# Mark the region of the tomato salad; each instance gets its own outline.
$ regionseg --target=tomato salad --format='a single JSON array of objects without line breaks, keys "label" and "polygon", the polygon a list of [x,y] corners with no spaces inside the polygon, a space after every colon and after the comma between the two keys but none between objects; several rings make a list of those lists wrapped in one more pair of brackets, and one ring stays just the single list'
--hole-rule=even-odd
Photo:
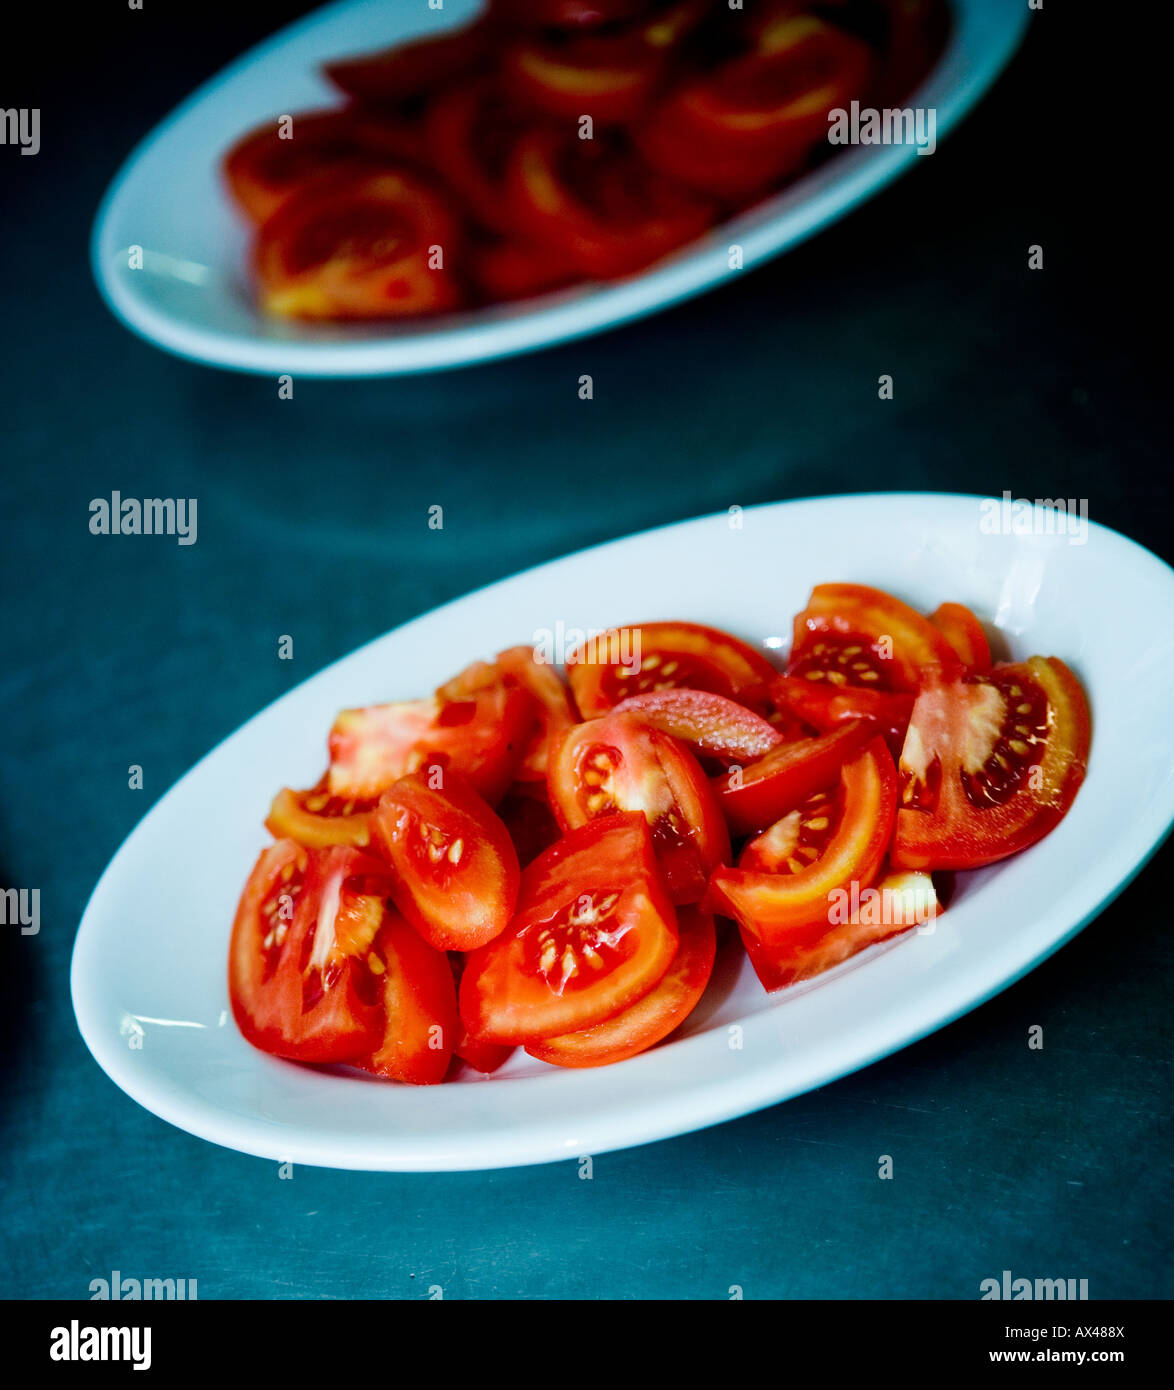
[{"label": "tomato salad", "polygon": [[734,9],[723,0],[492,0],[481,17],[464,27],[327,64],[325,73],[347,104],[323,110],[276,117],[240,139],[223,160],[227,188],[253,231],[252,268],[259,304],[270,315],[303,320],[369,320],[425,316],[528,297],[587,280],[608,281],[640,271],[778,188],[830,153],[828,113],[857,101],[883,104],[904,98],[928,71],[942,43],[946,21],[943,0],[762,0]]},{"label": "tomato salad", "polygon": [[1078,680],[1058,657],[995,662],[979,618],[952,602],[925,616],[891,595],[857,584],[818,585],[798,617],[784,671],[739,637],[691,622],[654,622],[598,634],[566,658],[566,680],[539,650],[519,646],[472,664],[429,697],[341,711],[328,735],[329,766],[314,788],[279,790],[266,823],[275,840],[260,856],[241,897],[230,944],[229,987],[234,1018],[247,1040],[268,1053],[308,1063],[345,1063],[403,1083],[440,1083],[466,1066],[492,1073],[516,1047],[560,1067],[593,1067],[629,1058],[673,1034],[706,993],[721,932],[735,951],[738,937],[768,992],[811,978],[885,938],[929,926],[943,909],[943,875],[988,865],[1035,844],[1067,814],[1085,774],[1091,736],[1088,706]]}]

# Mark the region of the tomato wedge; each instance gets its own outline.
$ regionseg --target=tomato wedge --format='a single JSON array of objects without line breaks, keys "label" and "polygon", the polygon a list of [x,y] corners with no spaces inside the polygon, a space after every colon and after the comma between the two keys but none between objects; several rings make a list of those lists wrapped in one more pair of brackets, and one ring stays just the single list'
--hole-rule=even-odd
[{"label": "tomato wedge", "polygon": [[537,660],[534,648],[518,646],[500,652],[496,659],[496,666],[505,682],[525,690],[534,698],[537,728],[524,753],[516,774],[518,780],[543,781],[546,776],[550,746],[555,736],[576,722],[576,713],[569,690],[552,664]]},{"label": "tomato wedge", "polygon": [[646,723],[687,743],[697,754],[729,762],[755,761],[784,741],[784,735],[765,719],[734,700],[707,692],[672,688],[627,698],[614,707],[614,713],[631,713]]},{"label": "tomato wedge", "polygon": [[506,928],[516,903],[520,873],[517,854],[505,825],[459,773],[450,770],[444,774],[442,789],[433,788],[429,775],[421,771],[400,779],[383,795],[371,819],[373,844],[392,869],[391,894],[401,912],[432,946],[440,950],[471,950],[486,943]]},{"label": "tomato wedge", "polygon": [[359,800],[334,796],[329,791],[328,780],[325,775],[314,788],[303,791],[284,788],[274,797],[265,826],[277,839],[290,839],[308,848],[327,848],[333,844],[365,849],[370,839],[369,815],[375,804],[374,800]]},{"label": "tomato wedge", "polygon": [[858,753],[877,733],[868,721],[858,720],[839,726],[827,734],[780,744],[746,768],[735,767],[711,781],[721,808],[733,833],[740,835],[761,830],[795,807],[807,796],[833,785],[843,764]]},{"label": "tomato wedge", "polygon": [[435,36],[398,44],[376,52],[330,62],[323,70],[328,79],[349,97],[372,106],[399,105],[427,95],[439,88],[468,77],[490,59],[490,26],[481,22]]},{"label": "tomato wedge", "polygon": [[574,35],[555,32],[539,36],[527,36],[508,46],[502,59],[506,81],[517,96],[543,113],[573,121],[588,113],[597,124],[629,122],[641,112],[662,74],[662,51],[652,47],[639,32],[624,32],[617,35]]},{"label": "tomato wedge", "polygon": [[629,697],[669,689],[684,688],[720,695],[761,712],[765,711],[767,688],[777,673],[769,661],[752,647],[728,633],[698,624],[679,622],[659,622],[612,629],[595,636],[567,656],[567,674],[577,706],[585,719],[601,715]]},{"label": "tomato wedge", "polygon": [[676,180],[701,192],[726,198],[747,196],[797,170],[815,148],[827,142],[829,112],[864,96],[873,68],[872,52],[863,41],[806,13],[781,20],[771,28],[769,45],[751,54],[733,58],[713,72],[687,80],[661,104],[637,134],[638,143],[649,162]]},{"label": "tomato wedge", "polygon": [[833,912],[838,895],[869,887],[881,869],[891,837],[896,810],[897,780],[893,760],[882,738],[875,735],[860,753],[841,768],[838,787],[813,794],[747,848],[738,868],[716,870],[702,908],[735,918],[755,966],[769,959],[773,989],[825,969],[830,958],[856,938],[852,932],[836,936],[841,925]]},{"label": "tomato wedge", "polygon": [[328,174],[300,185],[260,228],[253,254],[262,308],[273,315],[303,319],[383,319],[446,311],[459,305],[462,292],[453,270],[463,233],[460,220],[441,194],[422,178],[401,168]]},{"label": "tomato wedge", "polygon": [[892,750],[899,752],[912,711],[915,697],[914,692],[884,691],[846,685],[842,686],[819,680],[784,675],[776,678],[770,689],[771,697],[779,711],[821,732],[830,732],[847,723],[866,719],[886,736]]},{"label": "tomato wedge", "polygon": [[692,1013],[708,985],[715,957],[716,941],[712,916],[689,907],[678,914],[679,952],[658,984],[637,1002],[592,1028],[526,1044],[529,1055],[556,1065],[573,1068],[603,1066],[635,1056],[667,1037]]},{"label": "tomato wedge", "polygon": [[1092,735],[1087,701],[1078,681],[1062,660],[1036,656],[1021,664],[996,665],[988,673],[926,685],[917,699],[900,761],[903,786],[892,857],[893,866],[914,869],[969,869],[992,863],[1037,842],[1065,816],[1084,778]]},{"label": "tomato wedge", "polygon": [[306,1062],[345,1062],[368,1050],[380,1035],[382,1023],[374,971],[369,963],[369,950],[383,922],[386,881],[380,863],[350,848],[311,850],[283,839],[262,852],[244,890],[234,922],[229,955],[229,991],[233,1016],[247,1041],[267,1053]]},{"label": "tomato wedge", "polygon": [[957,654],[966,670],[972,672],[984,672],[990,668],[992,661],[989,642],[982,624],[970,609],[959,603],[946,603],[939,606],[929,617],[929,622],[945,636]]},{"label": "tomato wedge", "polygon": [[683,743],[646,724],[634,715],[614,713],[566,729],[552,744],[547,785],[552,806],[564,830],[574,830],[595,819],[624,811],[640,811],[649,822],[656,854],[675,904],[697,902],[704,893],[711,870],[729,859],[730,849],[726,827],[701,767]]},{"label": "tomato wedge", "polygon": [[504,301],[527,298],[565,286],[577,278],[578,272],[567,256],[558,247],[515,236],[498,238],[473,250],[472,275],[482,294],[490,301]]},{"label": "tomato wedge", "polygon": [[329,736],[329,790],[333,796],[366,800],[375,799],[406,774],[425,768],[453,769],[467,778],[481,797],[493,805],[508,787],[533,731],[535,710],[533,698],[525,691],[494,682],[464,698],[435,698],[350,709],[339,714]]},{"label": "tomato wedge", "polygon": [[518,232],[558,243],[583,275],[606,281],[634,273],[701,235],[713,222],[711,204],[659,173],[645,162],[622,135],[600,130],[592,139],[580,139],[574,126],[567,124],[561,128],[529,130],[520,137],[509,156],[506,175],[507,196]]},{"label": "tomato wedge", "polygon": [[389,912],[373,948],[382,989],[383,1036],[371,1052],[353,1064],[382,1077],[416,1085],[441,1083],[448,1072],[456,1043],[462,1033],[457,1006],[456,988],[446,954],[431,947],[399,915]]},{"label": "tomato wedge", "polygon": [[619,1012],[649,992],[664,976],[677,952],[677,919],[654,859],[651,833],[643,816],[632,812],[597,820],[569,834],[524,870],[515,919],[506,933],[468,956],[460,988],[460,1013],[465,1028],[479,1040],[504,1044],[527,1043],[592,1027]]}]

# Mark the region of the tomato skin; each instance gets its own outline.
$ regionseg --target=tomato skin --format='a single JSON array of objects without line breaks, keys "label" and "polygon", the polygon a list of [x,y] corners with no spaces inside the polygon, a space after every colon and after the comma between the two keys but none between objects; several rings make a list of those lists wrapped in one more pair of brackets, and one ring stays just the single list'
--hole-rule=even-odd
[{"label": "tomato skin", "polygon": [[637,34],[628,33],[615,37],[583,36],[567,42],[563,35],[550,38],[526,37],[508,46],[503,59],[505,80],[519,99],[550,116],[574,121],[587,112],[597,124],[628,122],[637,116],[647,103],[661,75],[660,54]]},{"label": "tomato skin", "polygon": [[836,894],[869,887],[880,872],[892,835],[896,807],[897,779],[891,755],[880,736],[876,736],[840,772],[845,804],[842,820],[821,856],[807,867],[790,874],[721,868],[713,875],[703,909],[734,917],[753,960],[770,959],[778,984],[791,983],[823,968],[833,938],[851,942],[853,933],[838,936],[839,926],[828,919]]},{"label": "tomato skin", "polygon": [[[570,833],[524,870],[516,913],[508,931],[467,957],[460,987],[460,1014],[465,1028],[478,1040],[501,1044],[522,1044],[591,1027],[622,1010],[650,991],[666,973],[678,949],[677,917],[654,860],[650,830],[643,816],[632,812],[600,819]],[[605,971],[583,969],[571,978],[566,975],[564,949],[584,950],[588,944],[598,952],[607,949],[615,956]],[[539,958],[543,934],[552,930],[561,937],[554,950],[563,974],[557,986],[550,967],[543,967]],[[574,936],[573,913],[591,920]],[[606,948],[602,930],[613,944]]]},{"label": "tomato skin", "polygon": [[[421,177],[403,167],[327,174],[300,185],[258,230],[253,260],[261,307],[274,316],[302,319],[384,319],[447,311],[461,304],[462,290],[452,270],[463,236],[462,222],[441,194]],[[444,266],[432,264],[433,246],[443,249]]]},{"label": "tomato skin", "polygon": [[513,1046],[490,1043],[474,1038],[462,1027],[458,1041],[454,1049],[454,1055],[480,1073],[488,1075],[498,1070],[513,1054],[515,1050]]},{"label": "tomato skin", "polygon": [[[627,145],[603,132],[591,140],[580,140],[572,128],[540,128],[523,133],[510,153],[506,174],[507,197],[519,232],[556,241],[583,276],[607,281],[635,273],[702,235],[713,222],[712,205],[654,171]],[[641,188],[639,201],[630,196],[633,185]]]},{"label": "tomato skin", "polygon": [[520,874],[517,854],[504,824],[464,778],[450,769],[444,776],[443,789],[433,789],[428,773],[418,772],[400,779],[384,794],[370,820],[374,846],[392,869],[391,894],[399,910],[429,944],[437,950],[472,950],[499,935],[509,923],[517,897]]},{"label": "tomato skin", "polygon": [[834,784],[844,763],[857,754],[875,735],[876,731],[868,721],[858,720],[838,727],[826,734],[779,745],[748,767],[723,774],[712,781],[722,811],[733,833],[737,835],[760,831],[794,808],[809,794]]},{"label": "tomato skin", "polygon": [[450,32],[398,44],[380,51],[333,61],[324,66],[323,73],[342,92],[356,101],[375,106],[396,105],[411,101],[469,76],[490,58],[491,27],[481,21]]},{"label": "tomato skin", "polygon": [[790,16],[777,26],[769,48],[732,59],[714,71],[684,82],[665,100],[638,134],[638,144],[652,165],[700,192],[726,198],[748,197],[798,170],[815,147],[827,139],[829,111],[865,95],[872,68],[872,53],[864,42],[809,15]]},{"label": "tomato skin", "polygon": [[755,761],[784,741],[783,735],[762,717],[738,702],[712,693],[681,688],[661,690],[628,698],[614,707],[614,713],[628,713],[690,745],[695,753],[728,761]]},{"label": "tomato skin", "polygon": [[988,670],[992,663],[990,647],[984,628],[974,613],[963,605],[951,602],[940,605],[929,617],[929,622],[947,638],[966,670],[982,672]]},{"label": "tomato skin", "polygon": [[[323,929],[338,932],[338,917],[320,922],[325,903],[336,902],[341,912],[345,881],[383,872],[377,862],[349,848],[309,851],[287,839],[269,846],[261,855],[245,887],[234,922],[229,952],[228,988],[235,1022],[247,1042],[268,1053],[300,1062],[345,1062],[366,1051],[380,1034],[381,1016],[372,999],[364,961],[320,935]],[[376,914],[375,931],[382,918],[382,904],[376,896],[367,901]],[[352,905],[357,895],[346,894]]]},{"label": "tomato skin", "polygon": [[274,799],[265,826],[276,839],[288,838],[308,848],[327,848],[332,845],[342,845],[362,849],[370,842],[369,803],[362,803],[363,809],[346,813],[325,813],[310,808],[319,801],[327,803],[333,800],[323,786],[305,791],[283,788]]},{"label": "tomato skin", "polygon": [[474,249],[472,273],[477,286],[489,301],[496,302],[528,298],[563,288],[578,278],[577,270],[557,247],[512,236]]},{"label": "tomato skin", "polygon": [[529,692],[493,681],[483,688],[449,698],[444,696],[341,711],[329,735],[329,788],[333,795],[374,800],[407,773],[436,766],[462,774],[491,806],[505,793],[533,734],[536,704]]},{"label": "tomato skin", "polygon": [[657,858],[675,904],[695,903],[704,894],[710,871],[730,858],[729,834],[703,770],[683,743],[642,722],[637,716],[614,712],[563,731],[552,743],[548,773],[548,791],[554,812],[564,830],[574,830],[599,817],[626,811],[641,811],[651,827]]},{"label": "tomato skin", "polygon": [[[900,764],[905,785],[891,857],[894,867],[917,870],[963,870],[991,864],[1034,844],[1051,831],[1067,813],[1084,779],[1091,742],[1091,720],[1084,692],[1070,669],[1056,657],[1033,657],[1022,663],[994,666],[989,673],[947,683],[928,682],[916,701]],[[1019,757],[1018,776],[1008,795],[986,796],[987,805],[976,804],[966,791],[962,775],[982,780],[1000,752],[1015,776],[1013,757]],[[1020,701],[1033,707],[1043,700],[1042,707],[1027,714],[1019,744],[1027,752],[1021,756],[1013,740]],[[936,781],[936,797],[931,809],[918,805],[918,794]]]},{"label": "tomato skin", "polygon": [[445,1079],[461,1029],[458,1015],[456,990],[447,956],[427,944],[399,914],[389,913],[377,941],[377,950],[384,962],[382,1008],[385,1024],[382,1041],[354,1065],[385,1078],[416,1085],[437,1084]]},{"label": "tomato skin", "polygon": [[646,995],[616,1015],[588,1029],[527,1044],[526,1051],[535,1058],[563,1067],[576,1068],[603,1066],[635,1056],[667,1037],[688,1017],[702,997],[710,979],[715,958],[716,940],[712,916],[690,907],[678,913],[679,951],[660,982]]},{"label": "tomato skin", "polygon": [[915,696],[913,692],[872,690],[848,686],[836,686],[792,676],[783,675],[776,678],[771,687],[771,697],[779,711],[796,717],[818,731],[828,733],[845,724],[864,719],[871,722],[885,735],[891,749],[899,753],[912,712]]},{"label": "tomato skin", "polygon": [[[767,687],[778,672],[764,656],[742,640],[718,629],[687,622],[656,622],[611,629],[567,655],[567,674],[576,703],[584,719],[605,714],[623,699],[660,690],[683,687],[723,696],[760,713],[765,710]],[[623,674],[635,665],[632,676]]]},{"label": "tomato skin", "polygon": [[524,645],[500,651],[496,659],[496,667],[505,681],[529,692],[534,699],[538,728],[526,749],[516,773],[517,780],[545,782],[550,746],[556,736],[576,722],[577,714],[569,691],[552,665],[536,659],[535,649]]}]

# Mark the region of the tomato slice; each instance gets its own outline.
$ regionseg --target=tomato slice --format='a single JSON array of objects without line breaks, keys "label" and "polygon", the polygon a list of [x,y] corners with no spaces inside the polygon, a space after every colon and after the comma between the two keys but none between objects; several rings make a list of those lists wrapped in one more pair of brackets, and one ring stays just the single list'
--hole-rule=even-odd
[{"label": "tomato slice", "polygon": [[833,915],[836,919],[825,934],[806,941],[798,934],[784,946],[769,946],[747,931],[741,935],[758,978],[768,992],[818,975],[874,944],[915,928],[923,928],[942,912],[930,875],[906,872],[883,875],[874,886],[858,890],[859,905],[854,905],[850,892],[844,892]]},{"label": "tomato slice", "polygon": [[710,871],[729,859],[730,847],[725,824],[701,767],[683,743],[646,724],[635,715],[614,713],[567,729],[552,745],[547,787],[555,814],[566,831],[621,811],[640,811],[649,822],[656,854],[675,904],[695,902],[704,894]]},{"label": "tomato slice", "polygon": [[489,1043],[473,1037],[462,1027],[459,1039],[454,1049],[454,1055],[477,1071],[483,1074],[491,1074],[499,1069],[509,1058],[515,1050],[514,1046]]},{"label": "tomato slice", "polygon": [[506,928],[516,903],[520,873],[517,854],[504,824],[464,778],[450,768],[443,776],[443,788],[433,788],[431,776],[421,771],[398,780],[382,797],[371,821],[374,846],[392,869],[391,894],[401,912],[432,946],[440,950],[471,950],[486,943]]},{"label": "tomato slice", "polygon": [[627,698],[614,707],[614,713],[631,713],[644,722],[689,744],[697,754],[727,762],[754,761],[785,741],[783,734],[764,718],[735,701],[723,696],[696,690],[671,688]]},{"label": "tomato slice", "polygon": [[562,128],[529,130],[519,138],[508,159],[506,181],[510,206],[519,232],[556,242],[584,275],[607,281],[636,272],[701,235],[713,223],[712,205],[652,169],[622,136],[609,131],[597,132],[592,140],[579,139],[576,128],[567,123]]},{"label": "tomato slice", "polygon": [[865,43],[807,13],[782,19],[770,30],[770,42],[751,54],[731,59],[713,71],[686,81],[665,100],[637,135],[638,145],[653,166],[702,193],[728,198],[749,195],[796,171],[816,148],[827,142],[828,112],[865,95],[873,68],[872,52]]},{"label": "tomato slice", "polygon": [[969,608],[957,603],[946,603],[939,606],[929,617],[929,622],[944,635],[957,654],[966,670],[972,672],[985,672],[990,668],[992,661],[989,642],[981,622]]},{"label": "tomato slice", "polygon": [[326,848],[332,845],[342,845],[365,849],[370,839],[369,815],[376,801],[333,796],[329,791],[328,779],[325,775],[314,788],[302,792],[284,787],[274,799],[265,826],[277,839],[290,839],[308,848]]},{"label": "tomato slice", "polygon": [[1082,688],[1068,667],[1057,658],[1036,656],[1021,664],[996,665],[988,673],[926,685],[917,699],[900,761],[903,786],[892,857],[893,866],[911,869],[969,869],[992,863],[1039,841],[1065,816],[1085,776],[1091,737],[1090,715]]},{"label": "tomato slice", "polygon": [[460,988],[460,1008],[463,1025],[479,1040],[504,1044],[526,1043],[592,1027],[619,1012],[649,992],[664,977],[677,951],[676,915],[654,859],[651,832],[643,816],[632,812],[600,819],[573,831],[524,870],[516,914],[508,932],[468,956]]},{"label": "tomato slice", "polygon": [[577,714],[569,691],[552,664],[537,660],[535,648],[519,646],[498,653],[496,666],[505,682],[525,690],[534,698],[538,729],[527,746],[516,774],[518,780],[543,781],[546,776],[550,746],[555,736],[576,722]]},{"label": "tomato slice", "polygon": [[527,28],[552,29],[584,29],[638,18],[652,7],[653,0],[490,0],[490,16],[503,22]]},{"label": "tomato slice", "polygon": [[851,931],[839,944],[832,940],[840,926],[832,911],[838,894],[869,887],[881,869],[891,838],[896,810],[897,780],[892,758],[882,738],[875,735],[860,753],[841,768],[838,788],[824,788],[831,794],[807,799],[747,848],[738,869],[720,868],[713,876],[703,909],[735,917],[755,965],[765,953],[774,968],[772,989],[819,972],[843,944],[855,939]]},{"label": "tomato slice", "polygon": [[323,70],[328,79],[350,98],[370,105],[399,105],[410,102],[468,77],[490,59],[491,26],[481,22],[438,35],[397,44],[382,50],[328,63]]},{"label": "tomato slice", "polygon": [[496,239],[473,250],[472,276],[486,299],[493,302],[521,299],[549,292],[567,285],[579,278],[579,272],[559,247],[513,236]]},{"label": "tomato slice", "polygon": [[858,720],[837,727],[827,734],[780,744],[746,768],[735,767],[711,781],[732,833],[739,835],[760,831],[794,808],[807,796],[833,785],[844,763],[859,752],[877,733],[868,721]]},{"label": "tomato slice", "polygon": [[371,171],[347,171],[302,183],[259,230],[253,254],[262,308],[277,316],[305,319],[383,319],[446,311],[459,305],[462,291],[452,269],[462,235],[461,222],[440,193],[424,180],[403,168]]},{"label": "tomato slice", "polygon": [[525,691],[494,682],[464,698],[433,698],[346,710],[339,714],[329,736],[329,791],[335,796],[365,800],[376,799],[403,775],[423,769],[451,769],[468,778],[477,793],[493,805],[509,785],[532,734],[535,715],[533,698]]},{"label": "tomato slice", "polygon": [[382,1077],[416,1085],[441,1083],[448,1072],[456,1043],[462,1033],[457,1006],[456,988],[446,954],[428,945],[398,914],[389,912],[373,948],[382,990],[383,1036],[368,1054],[353,1064]]},{"label": "tomato slice", "polygon": [[496,809],[512,840],[521,866],[524,867],[561,838],[561,831],[548,798],[545,781],[541,783],[519,781],[508,790]]},{"label": "tomato slice", "polygon": [[678,914],[679,944],[678,953],[659,983],[639,1000],[611,1018],[588,1029],[526,1044],[528,1054],[554,1065],[575,1068],[603,1066],[635,1056],[667,1037],[688,1017],[702,997],[710,979],[715,958],[716,940],[712,916],[689,907]]},{"label": "tomato slice", "polygon": [[373,141],[371,127],[345,111],[320,111],[294,115],[287,124],[276,117],[251,131],[236,143],[224,159],[224,175],[235,201],[251,220],[259,224],[265,222],[307,181],[342,168],[361,167],[387,151],[390,132]]},{"label": "tomato slice", "polygon": [[519,222],[506,185],[508,161],[520,137],[536,123],[533,113],[527,112],[492,78],[455,86],[437,96],[425,116],[425,143],[436,172],[482,226],[507,237],[521,236],[526,243],[536,240],[533,229]]},{"label": "tomato slice", "polygon": [[779,710],[822,732],[830,732],[850,722],[867,720],[883,733],[894,751],[899,752],[912,711],[915,697],[913,692],[885,691],[847,685],[839,686],[826,681],[784,675],[776,678],[771,687],[771,697]]},{"label": "tomato slice", "polygon": [[245,887],[234,922],[229,955],[229,994],[234,1017],[245,1039],[267,1053],[306,1062],[348,1061],[369,1049],[380,1035],[382,1023],[374,972],[369,963],[370,948],[383,922],[386,882],[378,862],[348,847],[311,851],[289,840],[280,840],[262,853]]},{"label": "tomato slice", "polygon": [[578,708],[586,719],[601,715],[625,699],[650,692],[682,687],[720,695],[760,712],[765,711],[767,687],[777,673],[768,660],[748,644],[727,633],[698,624],[679,622],[658,622],[609,630],[591,639],[567,656],[567,674]]},{"label": "tomato slice", "polygon": [[629,122],[642,111],[662,75],[664,50],[652,47],[640,32],[600,35],[572,35],[557,32],[523,37],[507,47],[502,59],[506,81],[519,98],[545,114],[573,121],[588,113],[596,124]]}]

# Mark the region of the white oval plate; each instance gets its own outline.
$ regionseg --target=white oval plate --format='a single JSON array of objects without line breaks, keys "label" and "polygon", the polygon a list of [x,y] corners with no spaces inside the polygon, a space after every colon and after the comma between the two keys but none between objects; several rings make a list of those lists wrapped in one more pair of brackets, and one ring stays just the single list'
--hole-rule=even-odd
[{"label": "white oval plate", "polygon": [[[373,0],[343,0],[287,28],[225,69],[177,109],[134,151],[111,185],[98,212],[90,247],[96,283],[113,312],[142,337],[186,358],[244,371],[332,376],[377,376],[446,368],[516,354],[599,331],[654,312],[722,283],[729,278],[728,247],[741,244],[746,268],[757,265],[803,240],[885,186],[919,159],[913,146],[859,146],[842,151],[818,170],[651,270],[606,288],[578,287],[528,302],[398,326],[302,326],[264,318],[253,306],[245,269],[246,231],[225,196],[220,175],[221,156],[246,130],[275,115],[338,103],[340,97],[317,71],[323,62],[464,22],[480,9],[479,0],[452,0],[440,11]],[[936,109],[939,139],[974,105],[1009,60],[1028,22],[1026,0],[953,0],[954,28],[947,52],[910,104]],[[143,268],[130,270],[130,246],[143,248]]]},{"label": "white oval plate", "polygon": [[[726,1120],[825,1084],[929,1033],[1006,987],[1069,939],[1121,890],[1165,835],[1174,816],[1174,729],[1168,716],[1174,682],[1174,570],[1115,532],[1090,524],[1085,537],[985,533],[980,498],[890,494],[783,503],[746,510],[738,530],[722,515],[666,527],[585,551],[495,584],[406,624],[318,674],[263,711],[211,753],[161,799],[118,851],[87,905],[72,958],[72,998],[83,1037],[102,1068],[133,1098],[168,1121],[209,1140],[264,1157],[356,1169],[460,1170],[543,1162],[630,1146]],[[681,1037],[637,1058],[599,1070],[561,1071],[518,1053],[493,1077],[418,1089],[305,1068],[262,1055],[242,1040],[226,1011],[226,948],[238,893],[266,837],[260,823],[276,787],[310,784],[322,771],[326,732],[338,708],[426,692],[469,660],[549,631],[675,617],[723,626],[772,651],[817,581],[879,584],[927,611],[949,598],[994,620],[1010,656],[1061,655],[1089,691],[1095,726],[1088,777],[1069,815],[1047,839],[1015,859],[960,879],[956,898],[933,933],[904,935],[799,988],[768,997],[736,951]]]}]

